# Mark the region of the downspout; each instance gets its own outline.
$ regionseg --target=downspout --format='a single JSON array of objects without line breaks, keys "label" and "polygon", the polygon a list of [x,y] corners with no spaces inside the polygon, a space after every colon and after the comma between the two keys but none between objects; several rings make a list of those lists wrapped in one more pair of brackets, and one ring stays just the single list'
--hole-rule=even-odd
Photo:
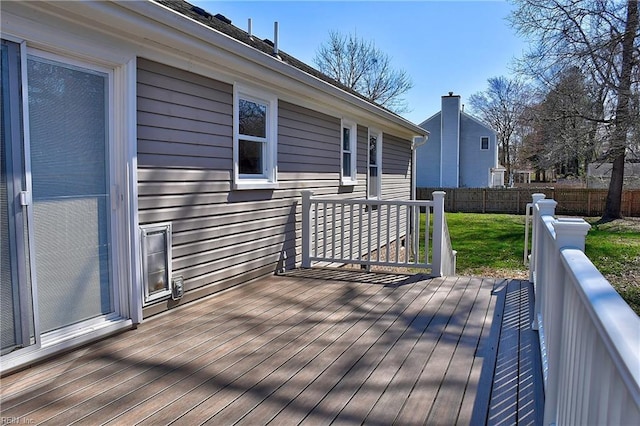
[{"label": "downspout", "polygon": [[410,200],[416,200],[417,184],[417,156],[416,151],[418,147],[424,145],[428,139],[429,135],[428,133],[423,136],[414,136],[413,139],[411,148],[412,150],[412,158],[411,163],[412,167],[411,176],[411,191]]}]

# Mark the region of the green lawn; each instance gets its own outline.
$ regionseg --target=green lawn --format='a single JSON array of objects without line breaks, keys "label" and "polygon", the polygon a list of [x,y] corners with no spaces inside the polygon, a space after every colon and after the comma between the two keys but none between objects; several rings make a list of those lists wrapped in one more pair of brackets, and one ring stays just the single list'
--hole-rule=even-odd
[{"label": "green lawn", "polygon": [[596,219],[586,219],[591,223],[592,227],[587,236],[585,252],[595,265],[634,310],[640,316],[640,221],[633,222],[627,221],[616,221],[605,224],[598,224]]},{"label": "green lawn", "polygon": [[[528,278],[528,270],[523,264],[524,229],[525,217],[518,215],[491,214],[446,213],[453,248],[457,251],[457,274],[462,275],[513,278]],[[603,274],[635,311],[640,315],[640,221],[618,221],[608,224],[600,225],[596,224],[597,219],[586,219],[593,225],[586,239],[586,253],[594,264]]]}]

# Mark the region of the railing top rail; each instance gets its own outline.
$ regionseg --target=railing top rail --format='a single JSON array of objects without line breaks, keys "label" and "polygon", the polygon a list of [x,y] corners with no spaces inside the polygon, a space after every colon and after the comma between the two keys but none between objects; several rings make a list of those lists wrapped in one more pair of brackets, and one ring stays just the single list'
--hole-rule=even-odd
[{"label": "railing top rail", "polygon": [[387,200],[365,199],[350,199],[330,198],[326,198],[322,196],[312,196],[309,201],[313,202],[332,203],[338,204],[353,205],[363,204],[370,205],[391,205],[414,206],[434,206],[434,200]]},{"label": "railing top rail", "polygon": [[585,307],[597,330],[600,337],[604,342],[620,370],[629,373],[622,375],[634,397],[636,404],[640,405],[640,351],[640,319],[581,250],[574,248],[565,248],[560,251],[565,268],[584,303]]}]

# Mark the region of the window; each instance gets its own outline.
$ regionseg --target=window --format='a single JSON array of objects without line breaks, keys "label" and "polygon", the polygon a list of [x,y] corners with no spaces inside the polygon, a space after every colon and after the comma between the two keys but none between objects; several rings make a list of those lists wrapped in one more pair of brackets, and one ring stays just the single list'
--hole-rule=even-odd
[{"label": "window", "polygon": [[277,187],[277,98],[273,95],[235,85],[234,91],[234,189],[250,189],[273,188]]},{"label": "window", "polygon": [[489,148],[489,137],[481,137],[481,150],[488,150]]},{"label": "window", "polygon": [[342,129],[341,136],[341,181],[342,185],[353,185],[357,184],[357,156],[356,152],[357,140],[357,126],[354,122],[343,120],[341,128]]},{"label": "window", "polygon": [[382,171],[381,167],[382,163],[382,134],[380,131],[369,129],[368,169],[367,192],[368,198],[380,198],[381,194],[381,177]]}]

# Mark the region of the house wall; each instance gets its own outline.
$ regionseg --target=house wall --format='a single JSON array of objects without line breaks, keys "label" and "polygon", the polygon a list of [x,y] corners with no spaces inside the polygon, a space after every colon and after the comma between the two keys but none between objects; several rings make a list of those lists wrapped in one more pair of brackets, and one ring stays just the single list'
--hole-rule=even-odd
[{"label": "house wall", "polygon": [[441,157],[441,113],[437,113],[419,126],[430,132],[429,138],[426,143],[418,147],[416,151],[416,173],[417,187],[441,187],[440,173],[441,169],[440,159]]},{"label": "house wall", "polygon": [[[428,142],[417,149],[417,188],[447,188],[466,187],[473,188],[490,187],[490,169],[498,166],[497,157],[497,145],[495,132],[479,121],[466,113],[460,111],[460,96],[442,96],[442,110],[424,122],[419,126],[430,132]],[[481,137],[489,137],[489,149],[481,150]]]},{"label": "house wall", "polygon": [[381,193],[382,199],[389,200],[409,200],[411,195],[411,188],[410,184],[411,178],[411,150],[410,145],[407,141],[386,133],[383,137],[383,151],[382,156],[383,160],[382,167],[382,188]]},{"label": "house wall", "polygon": [[[480,188],[491,186],[490,177],[490,169],[497,166],[496,161],[496,138],[495,133],[465,114],[461,114],[460,151],[460,176],[459,187]],[[485,150],[481,149],[481,137],[489,137],[489,149]]]},{"label": "house wall", "polygon": [[[358,125],[358,185],[340,187],[340,119],[281,100],[278,104],[278,190],[232,190],[232,85],[138,58],[138,188],[139,224],[171,221],[173,228],[173,276],[184,276],[185,295],[180,304],[281,269],[299,266],[301,259],[301,206],[300,189],[312,189],[315,195],[331,195],[349,198],[364,198],[366,194],[367,159],[367,126]],[[383,199],[409,199],[411,144],[407,140],[383,134],[382,195]],[[178,302],[164,301],[144,308],[144,315],[148,316],[170,308]]]}]

